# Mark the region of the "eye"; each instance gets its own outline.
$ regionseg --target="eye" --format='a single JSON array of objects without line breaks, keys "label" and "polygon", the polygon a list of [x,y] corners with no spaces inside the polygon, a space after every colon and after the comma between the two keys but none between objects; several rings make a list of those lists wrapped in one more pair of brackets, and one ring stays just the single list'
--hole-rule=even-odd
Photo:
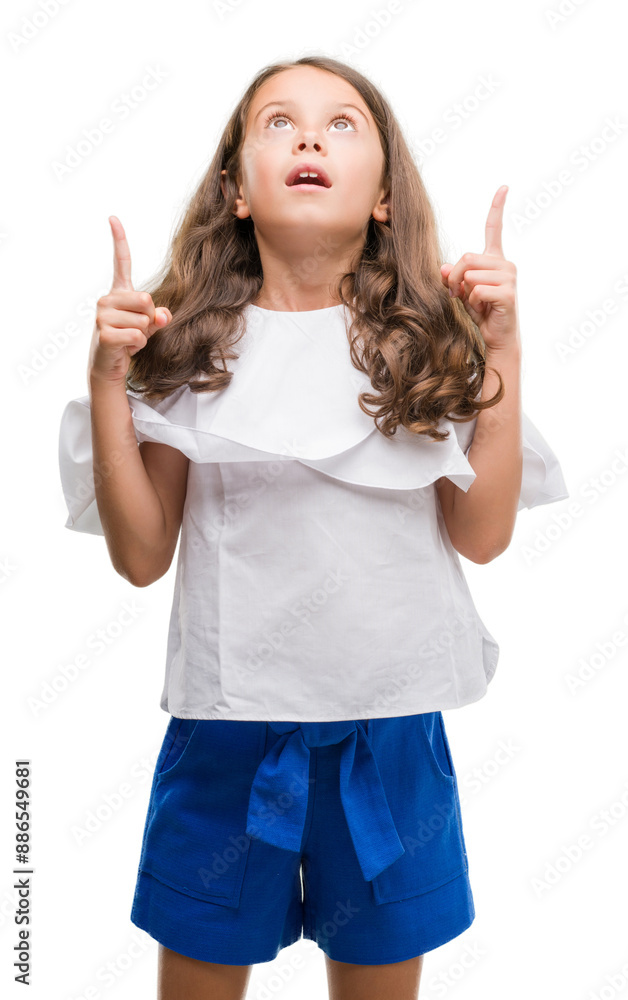
[{"label": "eye", "polygon": [[[276,111],[271,113],[265,118],[264,125],[267,126],[277,118],[292,121],[287,113],[280,111]],[[349,114],[341,113],[331,120],[333,122],[343,120],[350,123],[356,132],[358,129],[357,120]],[[351,131],[347,127],[339,131]]]}]

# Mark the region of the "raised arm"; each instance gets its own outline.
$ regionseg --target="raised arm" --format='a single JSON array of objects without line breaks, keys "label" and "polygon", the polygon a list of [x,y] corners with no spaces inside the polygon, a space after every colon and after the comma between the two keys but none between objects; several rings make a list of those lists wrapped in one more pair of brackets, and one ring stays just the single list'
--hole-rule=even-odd
[{"label": "raised arm", "polygon": [[117,572],[136,586],[147,586],[166,572],[172,560],[181,521],[187,479],[188,459],[176,450],[165,445],[145,444],[139,447],[132,421],[125,381],[131,355],[145,346],[150,335],[170,321],[171,315],[167,309],[156,310],[150,294],[133,290],[131,279],[131,258],[123,227],[114,215],[110,219],[114,242],[114,276],[111,292],[99,299],[88,367],[88,379],[91,415],[94,479],[96,502],[112,563]]}]

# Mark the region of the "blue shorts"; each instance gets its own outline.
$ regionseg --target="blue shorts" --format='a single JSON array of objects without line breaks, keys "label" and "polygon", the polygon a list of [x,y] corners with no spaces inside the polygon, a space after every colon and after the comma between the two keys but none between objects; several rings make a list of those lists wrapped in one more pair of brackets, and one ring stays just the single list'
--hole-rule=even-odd
[{"label": "blue shorts", "polygon": [[196,959],[228,965],[251,965],[275,960],[280,950],[305,937],[313,940],[332,960],[369,966],[403,961],[439,947],[469,928],[475,917],[461,817],[457,780],[440,711],[400,717],[314,723],[179,719],[171,715],[154,771],[130,920],[167,948]]}]

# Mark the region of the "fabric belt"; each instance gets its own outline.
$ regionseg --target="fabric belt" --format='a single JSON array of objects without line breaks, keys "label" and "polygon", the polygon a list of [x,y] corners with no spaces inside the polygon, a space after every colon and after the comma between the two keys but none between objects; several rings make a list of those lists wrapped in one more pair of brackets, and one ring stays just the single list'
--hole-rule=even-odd
[{"label": "fabric belt", "polygon": [[[309,795],[292,795],[288,790],[297,773],[309,776],[310,748],[342,743],[340,766],[340,794],[348,826],[364,879],[370,881],[405,852],[395,827],[373,751],[361,721],[340,721],[336,722],[271,722],[267,723],[280,737],[260,762],[252,784],[248,809],[246,833],[271,845],[297,852],[301,850]],[[274,812],[268,804],[280,802],[282,797],[289,796],[289,806]]]}]

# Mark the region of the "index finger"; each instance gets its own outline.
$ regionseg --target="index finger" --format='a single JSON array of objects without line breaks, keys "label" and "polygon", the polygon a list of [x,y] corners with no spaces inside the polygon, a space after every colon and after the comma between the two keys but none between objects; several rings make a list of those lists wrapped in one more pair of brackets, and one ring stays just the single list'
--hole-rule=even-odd
[{"label": "index finger", "polygon": [[503,220],[503,210],[508,187],[504,185],[499,189],[494,197],[488,214],[485,231],[485,246],[484,253],[500,256],[503,256],[503,250],[501,241]]},{"label": "index finger", "polygon": [[117,288],[129,290],[133,290],[131,275],[131,260],[129,247],[126,238],[124,229],[119,219],[115,216],[110,216],[109,220],[112,231],[114,242],[114,263],[112,289]]}]

